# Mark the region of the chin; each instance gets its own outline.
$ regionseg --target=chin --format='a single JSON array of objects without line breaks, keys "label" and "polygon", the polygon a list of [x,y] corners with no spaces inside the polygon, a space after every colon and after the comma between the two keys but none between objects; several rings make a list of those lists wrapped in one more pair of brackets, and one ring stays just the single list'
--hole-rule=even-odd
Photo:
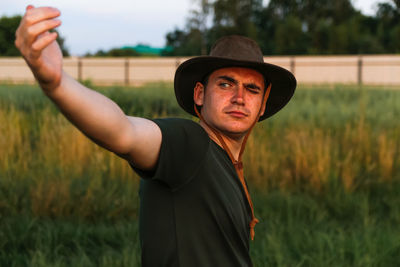
[{"label": "chin", "polygon": [[229,118],[221,118],[222,123],[218,123],[217,121],[213,121],[210,125],[222,133],[227,136],[234,137],[235,139],[238,138],[243,137],[249,130],[252,124],[247,120],[233,120]]}]

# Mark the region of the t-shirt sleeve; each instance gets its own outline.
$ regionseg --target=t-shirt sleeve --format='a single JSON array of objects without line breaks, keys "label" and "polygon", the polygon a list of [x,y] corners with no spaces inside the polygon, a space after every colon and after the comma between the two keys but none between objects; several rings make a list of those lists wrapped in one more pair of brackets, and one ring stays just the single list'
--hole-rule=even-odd
[{"label": "t-shirt sleeve", "polygon": [[169,186],[171,190],[175,190],[188,183],[202,165],[207,151],[209,147],[210,141],[208,135],[200,125],[190,120],[173,118],[159,119],[152,120],[160,127],[162,134],[162,140],[159,157],[155,169],[151,172],[144,172],[133,167],[134,170],[144,179],[150,179],[157,180]]}]

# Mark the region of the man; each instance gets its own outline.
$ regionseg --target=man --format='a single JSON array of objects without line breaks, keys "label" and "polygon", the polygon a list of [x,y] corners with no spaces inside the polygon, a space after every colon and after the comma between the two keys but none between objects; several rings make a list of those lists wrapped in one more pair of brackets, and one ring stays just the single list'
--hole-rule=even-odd
[{"label": "man", "polygon": [[141,175],[140,196],[140,234],[143,266],[252,266],[249,251],[249,239],[254,237],[254,226],[259,221],[255,218],[252,202],[244,179],[241,158],[247,138],[256,122],[271,116],[280,110],[290,99],[296,87],[296,80],[291,73],[277,66],[263,62],[262,53],[255,42],[245,37],[231,36],[220,39],[211,50],[210,56],[196,57],[181,64],[176,71],[174,84],[177,101],[184,110],[200,118],[200,123],[181,119],[159,119],[155,120],[126,116],[116,104],[104,96],[83,86],[62,71],[62,56],[56,41],[57,34],[47,32],[61,24],[56,18],[61,14],[56,8],[34,8],[29,5],[16,34],[16,44],[35,76],[44,92],[70,121],[93,141],[123,158]]}]

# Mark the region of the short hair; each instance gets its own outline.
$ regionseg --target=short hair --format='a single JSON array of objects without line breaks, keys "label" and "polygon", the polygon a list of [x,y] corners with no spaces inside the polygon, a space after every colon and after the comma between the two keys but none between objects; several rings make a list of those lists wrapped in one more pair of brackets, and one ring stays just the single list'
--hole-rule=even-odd
[{"label": "short hair", "polygon": [[205,90],[208,84],[209,80],[209,78],[212,72],[210,72],[206,74],[201,81],[201,83],[204,87],[204,91]]}]

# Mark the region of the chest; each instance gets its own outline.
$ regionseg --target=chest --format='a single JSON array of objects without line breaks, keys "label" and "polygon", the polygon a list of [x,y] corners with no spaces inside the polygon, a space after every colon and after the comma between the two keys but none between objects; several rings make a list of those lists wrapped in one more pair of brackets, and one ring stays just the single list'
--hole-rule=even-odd
[{"label": "chest", "polygon": [[233,227],[236,231],[242,228],[245,235],[248,231],[248,227],[251,217],[251,211],[243,188],[238,178],[235,170],[226,153],[222,150],[214,149],[207,154],[198,171],[188,184],[184,187],[182,191],[178,193],[177,197],[184,200],[185,206],[191,209],[195,209],[198,216],[212,218],[218,224],[227,228]]}]

